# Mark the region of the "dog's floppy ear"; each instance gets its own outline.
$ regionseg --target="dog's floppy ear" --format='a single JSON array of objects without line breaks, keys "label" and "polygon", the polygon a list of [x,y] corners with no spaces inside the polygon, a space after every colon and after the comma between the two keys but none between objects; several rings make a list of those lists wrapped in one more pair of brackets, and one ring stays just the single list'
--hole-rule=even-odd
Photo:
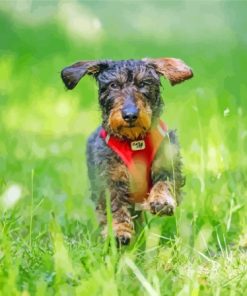
[{"label": "dog's floppy ear", "polygon": [[149,63],[153,65],[158,73],[162,75],[170,81],[171,85],[174,85],[182,82],[193,77],[193,73],[191,68],[185,64],[182,60],[174,58],[164,58],[150,59],[146,58],[148,59],[143,59],[144,61]]},{"label": "dog's floppy ear", "polygon": [[83,76],[87,74],[97,76],[97,75],[103,68],[107,67],[107,61],[81,61],[64,68],[61,72],[61,77],[66,87],[71,90],[77,85],[79,81]]}]

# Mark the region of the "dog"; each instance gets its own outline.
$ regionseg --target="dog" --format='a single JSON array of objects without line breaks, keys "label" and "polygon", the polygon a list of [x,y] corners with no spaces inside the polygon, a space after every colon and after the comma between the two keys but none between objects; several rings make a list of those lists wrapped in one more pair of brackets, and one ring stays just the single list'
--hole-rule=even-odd
[{"label": "dog", "polygon": [[134,233],[133,213],[145,210],[155,215],[172,215],[181,200],[181,189],[185,183],[185,179],[182,173],[182,164],[176,132],[167,128],[166,124],[160,119],[164,105],[160,92],[161,84],[160,80],[162,76],[169,80],[171,85],[175,85],[193,77],[193,71],[182,60],[173,58],[147,58],[138,60],[126,60],[114,61],[110,60],[82,61],[76,63],[63,69],[61,73],[61,77],[66,87],[71,90],[75,87],[83,76],[87,74],[92,76],[96,79],[98,86],[98,98],[102,116],[102,124],[90,136],[87,143],[87,154],[88,174],[91,184],[91,192],[92,198],[97,204],[96,208],[100,221],[103,226],[103,236],[107,236],[107,230],[106,197],[109,196],[112,215],[112,226],[118,245],[128,245]]}]

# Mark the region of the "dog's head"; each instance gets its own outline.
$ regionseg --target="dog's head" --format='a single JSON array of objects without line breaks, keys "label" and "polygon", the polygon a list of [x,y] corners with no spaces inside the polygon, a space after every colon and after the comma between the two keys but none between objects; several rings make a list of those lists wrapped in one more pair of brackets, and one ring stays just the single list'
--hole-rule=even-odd
[{"label": "dog's head", "polygon": [[160,77],[161,75],[168,79],[172,85],[177,84],[192,77],[193,75],[192,71],[183,61],[173,58],[161,58],[157,59],[128,60],[118,61],[102,60],[104,61],[81,61],[63,69],[61,73],[62,78],[65,84],[68,89],[73,89],[85,74],[93,75],[98,82],[99,90],[99,103],[101,107],[103,116],[103,126],[109,133],[119,137],[127,138],[133,140],[143,137],[155,121],[159,116],[162,110],[163,102],[160,93]]}]

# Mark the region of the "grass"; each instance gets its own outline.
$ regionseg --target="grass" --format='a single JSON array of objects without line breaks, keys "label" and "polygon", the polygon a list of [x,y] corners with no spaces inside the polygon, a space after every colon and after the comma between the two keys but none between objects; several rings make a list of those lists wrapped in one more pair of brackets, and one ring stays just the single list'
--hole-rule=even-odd
[{"label": "grass", "polygon": [[[75,33],[71,38],[65,16],[61,21],[64,12],[56,1],[49,8],[50,16],[46,16],[44,8],[48,6],[35,0],[30,11],[24,9],[24,1],[20,14],[14,4],[0,3],[0,31],[1,35],[0,58],[0,167],[0,295],[194,295],[245,295],[247,290],[247,220],[246,215],[247,179],[246,82],[246,54],[244,2],[162,2],[118,2],[82,2],[77,11],[97,17],[103,25],[93,39],[83,39]],[[85,160],[85,148],[86,138],[101,121],[97,103],[97,87],[90,78],[84,78],[73,92],[66,92],[60,80],[59,71],[66,65],[80,58],[91,59],[108,57],[117,59],[164,55],[180,57],[193,67],[195,75],[194,79],[174,88],[164,81],[162,91],[167,106],[163,118],[170,127],[178,129],[187,181],[184,200],[174,217],[157,218],[147,214],[131,245],[120,250],[101,239],[93,204],[90,200]],[[116,18],[115,10],[120,10],[124,13]],[[137,21],[132,17],[139,11]],[[181,19],[189,20],[181,26]]]}]

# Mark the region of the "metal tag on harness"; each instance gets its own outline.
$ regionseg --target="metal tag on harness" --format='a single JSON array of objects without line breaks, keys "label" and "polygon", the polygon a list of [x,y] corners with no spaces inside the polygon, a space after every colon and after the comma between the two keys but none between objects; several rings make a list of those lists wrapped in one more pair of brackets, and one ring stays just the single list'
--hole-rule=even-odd
[{"label": "metal tag on harness", "polygon": [[141,141],[132,141],[131,143],[131,147],[132,151],[137,151],[145,149],[145,141],[143,140],[139,140]]}]

